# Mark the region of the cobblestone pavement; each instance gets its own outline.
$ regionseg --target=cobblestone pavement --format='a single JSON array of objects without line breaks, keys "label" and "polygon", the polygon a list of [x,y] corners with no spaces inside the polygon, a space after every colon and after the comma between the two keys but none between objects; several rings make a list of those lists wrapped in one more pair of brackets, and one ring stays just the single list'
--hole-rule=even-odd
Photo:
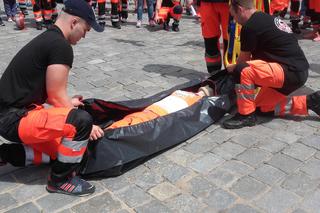
[{"label": "cobblestone pavement", "polygon": [[[114,212],[118,213],[133,212],[184,212],[211,212],[245,213],[268,212],[300,212],[320,212],[320,146],[319,119],[313,115],[306,118],[293,117],[285,119],[266,119],[260,118],[261,124],[255,127],[236,130],[223,130],[218,123],[211,126],[204,131],[180,145],[154,158],[119,177],[91,181],[97,186],[97,191],[93,195],[81,198],[55,194],[50,194],[45,191],[46,178],[48,167],[15,168],[10,166],[0,167],[0,212]],[[130,14],[128,22],[120,31],[109,27],[101,34],[91,32],[74,48],[75,54],[74,66],[71,71],[70,82],[68,86],[70,94],[83,94],[86,98],[93,97],[109,100],[125,100],[146,97],[173,86],[206,74],[203,43],[200,31],[200,26],[194,18],[184,17],[181,23],[181,33],[165,32],[159,28],[150,29],[144,25],[140,30],[135,27],[135,16]],[[28,15],[27,29],[22,31],[15,30],[12,23],[5,22],[6,26],[0,28],[0,72],[2,73],[12,58],[19,49],[39,33],[30,23],[32,15]],[[311,65],[309,78],[307,85],[314,90],[319,89],[320,77],[319,44],[305,40],[299,40]]]}]

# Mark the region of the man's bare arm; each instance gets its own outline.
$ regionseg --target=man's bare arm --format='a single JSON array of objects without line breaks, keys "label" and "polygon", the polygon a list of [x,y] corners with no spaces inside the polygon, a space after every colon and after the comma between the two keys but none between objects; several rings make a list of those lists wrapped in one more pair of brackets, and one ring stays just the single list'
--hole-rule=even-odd
[{"label": "man's bare arm", "polygon": [[47,94],[48,96],[47,103],[56,107],[74,107],[71,100],[67,94],[67,86],[68,76],[70,68],[69,66],[61,64],[52,64],[54,65],[50,65],[47,67],[46,78],[46,84]]}]

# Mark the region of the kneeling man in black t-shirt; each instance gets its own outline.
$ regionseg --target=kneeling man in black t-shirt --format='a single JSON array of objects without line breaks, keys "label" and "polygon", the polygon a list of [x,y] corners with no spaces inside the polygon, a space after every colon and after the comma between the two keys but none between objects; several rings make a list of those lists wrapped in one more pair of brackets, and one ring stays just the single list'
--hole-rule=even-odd
[{"label": "kneeling man in black t-shirt", "polygon": [[[85,111],[77,108],[82,104],[82,96],[78,95],[71,98],[67,94],[67,83],[69,72],[73,63],[73,50],[71,46],[76,44],[92,28],[100,33],[104,29],[96,22],[94,13],[90,6],[84,0],[66,0],[64,8],[53,27],[33,39],[16,54],[1,77],[0,82],[0,135],[6,139],[17,143],[0,144],[0,166],[9,163],[15,166],[26,166],[32,164],[51,163],[51,171],[48,177],[47,191],[51,192],[82,196],[95,192],[95,186],[75,175],[76,171],[84,155],[89,139],[94,140],[103,136],[103,129],[93,124],[91,116]],[[43,107],[46,102],[51,107]]]},{"label": "kneeling man in black t-shirt", "polygon": [[271,16],[266,13],[255,11],[253,0],[231,0],[230,12],[237,22],[242,25],[240,37],[241,45],[241,50],[236,64],[227,67],[228,72],[232,73],[235,77],[237,82],[235,90],[237,98],[238,113],[232,118],[222,123],[225,128],[233,129],[240,128],[247,126],[254,126],[256,122],[255,112],[257,107],[263,112],[274,112],[275,115],[280,116],[291,114],[308,115],[308,108],[320,115],[320,107],[317,101],[320,97],[320,93],[314,93],[310,95],[288,97],[289,94],[305,84],[308,76],[308,71],[309,65],[307,60],[296,39],[292,33],[290,28],[283,20]]}]

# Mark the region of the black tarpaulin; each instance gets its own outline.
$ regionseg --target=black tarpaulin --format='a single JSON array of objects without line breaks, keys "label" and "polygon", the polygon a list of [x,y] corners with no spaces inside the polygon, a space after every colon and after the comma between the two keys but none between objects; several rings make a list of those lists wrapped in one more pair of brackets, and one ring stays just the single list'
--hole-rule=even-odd
[{"label": "black tarpaulin", "polygon": [[[90,142],[88,148],[85,159],[83,161],[80,173],[84,176],[101,177],[105,177],[118,175],[149,158],[153,155],[181,143],[195,135],[217,121],[230,109],[231,105],[229,95],[223,95],[219,96],[205,97],[199,101],[192,105],[184,109],[149,121],[134,125],[112,129],[108,129],[105,133],[104,137],[96,141]],[[202,81],[199,79],[173,88],[145,99],[134,100],[119,102],[110,102],[97,99],[87,99],[85,102],[85,110],[89,112],[93,117],[95,123],[104,126],[118,120],[131,113],[139,111],[171,94],[174,90],[197,91],[200,86]]]}]

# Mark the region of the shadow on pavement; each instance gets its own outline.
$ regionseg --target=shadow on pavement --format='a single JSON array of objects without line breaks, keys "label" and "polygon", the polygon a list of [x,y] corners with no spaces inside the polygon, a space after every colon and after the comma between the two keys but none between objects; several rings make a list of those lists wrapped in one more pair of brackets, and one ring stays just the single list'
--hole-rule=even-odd
[{"label": "shadow on pavement", "polygon": [[310,65],[310,70],[313,70],[311,71],[318,73],[316,74],[320,74],[320,64],[316,64],[312,63]]},{"label": "shadow on pavement", "polygon": [[30,185],[45,185],[50,168],[49,165],[44,165],[25,167],[24,168],[18,167],[14,167],[8,164],[6,165],[1,167],[0,180],[0,189],[5,187],[6,183],[10,184],[8,183],[21,184],[19,183]]},{"label": "shadow on pavement", "polygon": [[145,42],[141,41],[131,40],[119,39],[112,39],[120,43],[133,44],[131,45],[141,47],[145,46],[143,43]]},{"label": "shadow on pavement", "polygon": [[208,75],[208,74],[191,69],[178,66],[161,64],[148,64],[143,67],[143,70],[150,73],[157,73],[163,76],[171,76],[179,78],[182,77],[190,80],[198,78],[202,78]]}]

